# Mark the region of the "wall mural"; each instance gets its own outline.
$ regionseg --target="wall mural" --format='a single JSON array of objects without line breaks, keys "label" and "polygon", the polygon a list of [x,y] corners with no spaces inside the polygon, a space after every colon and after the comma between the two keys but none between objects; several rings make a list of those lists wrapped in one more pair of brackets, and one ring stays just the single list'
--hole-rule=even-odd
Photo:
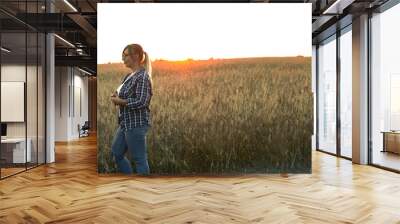
[{"label": "wall mural", "polygon": [[[171,175],[269,173],[311,173],[311,140],[313,124],[313,101],[311,89],[311,28],[311,10],[309,4],[255,4],[245,4],[239,8],[237,4],[173,4],[178,9],[186,10],[179,18],[162,21],[149,18],[144,22],[131,22],[127,15],[138,18],[142,15],[153,15],[157,12],[167,11],[171,14],[171,5],[156,4],[151,7],[140,4],[99,4],[98,75],[98,173],[153,174]],[[125,25],[111,26],[110,13],[118,19],[125,15],[126,24],[143,24],[127,32]],[[287,42],[283,30],[289,31],[293,28],[303,31],[295,38],[297,43]],[[239,9],[243,12],[242,23],[248,23],[247,18],[253,22],[252,28],[231,20]],[[288,23],[280,20],[279,15],[293,9],[293,19]],[[219,15],[220,7],[224,7],[224,17]],[[273,11],[278,12],[273,23],[269,22],[274,15]],[[186,26],[196,29],[183,28],[182,20],[186,21]],[[205,14],[212,19],[206,20],[200,16]],[[236,33],[243,39],[233,38]],[[167,28],[172,29],[166,33]]]}]

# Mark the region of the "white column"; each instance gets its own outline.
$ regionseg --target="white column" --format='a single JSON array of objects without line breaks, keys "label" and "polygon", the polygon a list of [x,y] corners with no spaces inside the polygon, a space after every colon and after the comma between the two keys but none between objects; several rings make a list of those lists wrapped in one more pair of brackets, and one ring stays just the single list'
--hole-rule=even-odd
[{"label": "white column", "polygon": [[[54,143],[55,127],[55,47],[54,34],[49,32],[46,36],[46,86],[47,84],[46,93],[46,98],[47,96],[46,103],[47,104],[46,111],[46,149],[46,163],[50,163],[55,162],[55,147]],[[48,8],[47,12],[54,12],[54,7],[52,3],[48,0],[46,6]]]},{"label": "white column", "polygon": [[368,53],[368,44],[367,40],[368,30],[368,16],[365,14],[359,17],[354,19],[352,25],[352,54],[352,71],[353,75],[352,80],[352,93],[353,97],[352,102],[352,159],[354,163],[361,164],[367,164],[368,162],[368,113],[368,84],[367,79],[368,65],[367,61]]}]

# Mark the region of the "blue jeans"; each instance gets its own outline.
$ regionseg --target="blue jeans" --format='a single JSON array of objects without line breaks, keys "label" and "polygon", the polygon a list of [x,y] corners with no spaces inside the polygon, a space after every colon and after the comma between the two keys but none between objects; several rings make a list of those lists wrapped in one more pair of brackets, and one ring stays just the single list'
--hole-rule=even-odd
[{"label": "blue jeans", "polygon": [[146,140],[146,134],[149,128],[150,127],[147,126],[135,128],[125,131],[119,126],[114,137],[111,149],[119,170],[121,172],[125,174],[131,174],[133,173],[130,161],[125,157],[125,153],[126,153],[128,149],[133,158],[136,166],[136,170],[138,174],[143,175],[149,175],[149,168],[147,159]]}]

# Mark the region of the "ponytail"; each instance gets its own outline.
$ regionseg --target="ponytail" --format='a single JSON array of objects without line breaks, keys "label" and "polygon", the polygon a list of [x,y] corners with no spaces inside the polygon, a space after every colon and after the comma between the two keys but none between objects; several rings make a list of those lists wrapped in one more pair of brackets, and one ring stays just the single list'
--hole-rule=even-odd
[{"label": "ponytail", "polygon": [[152,68],[150,59],[147,52],[145,50],[144,52],[144,58],[143,65],[148,74],[150,78],[151,81],[152,75]]}]

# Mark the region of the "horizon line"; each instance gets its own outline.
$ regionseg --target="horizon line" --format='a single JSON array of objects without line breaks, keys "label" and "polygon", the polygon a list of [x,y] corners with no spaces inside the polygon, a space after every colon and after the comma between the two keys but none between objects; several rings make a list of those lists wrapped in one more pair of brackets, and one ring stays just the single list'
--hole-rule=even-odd
[{"label": "horizon line", "polygon": [[[312,56],[297,55],[295,56],[271,56],[253,57],[244,57],[226,58],[217,58],[211,57],[207,59],[199,59],[189,58],[177,60],[173,60],[161,58],[157,58],[153,60],[151,60],[151,62],[160,61],[176,62],[193,61],[200,61],[217,60],[221,60],[240,59],[259,58],[287,58],[302,57],[306,58],[310,57],[311,58]],[[98,65],[105,64],[120,64],[124,63],[122,61],[118,62],[114,62],[108,61],[110,62],[101,63],[97,63]]]}]

